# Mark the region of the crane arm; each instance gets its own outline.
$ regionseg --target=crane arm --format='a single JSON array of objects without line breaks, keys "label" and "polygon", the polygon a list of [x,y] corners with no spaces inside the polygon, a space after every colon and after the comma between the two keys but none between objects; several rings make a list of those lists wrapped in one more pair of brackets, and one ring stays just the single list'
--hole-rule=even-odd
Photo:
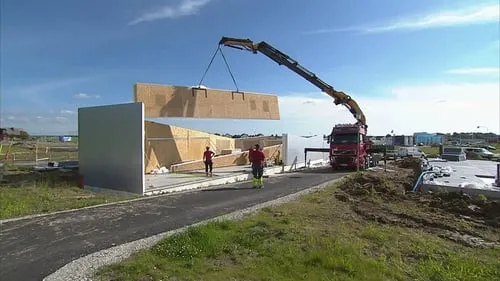
[{"label": "crane arm", "polygon": [[284,65],[294,72],[308,81],[333,98],[335,105],[342,104],[351,112],[360,125],[366,126],[366,119],[364,114],[356,101],[351,98],[350,96],[343,92],[335,90],[333,87],[319,78],[315,74],[299,64],[298,62],[269,44],[263,41],[256,44],[251,39],[245,39],[222,37],[218,44],[221,45],[251,52],[255,54],[259,52],[263,54],[280,65]]}]

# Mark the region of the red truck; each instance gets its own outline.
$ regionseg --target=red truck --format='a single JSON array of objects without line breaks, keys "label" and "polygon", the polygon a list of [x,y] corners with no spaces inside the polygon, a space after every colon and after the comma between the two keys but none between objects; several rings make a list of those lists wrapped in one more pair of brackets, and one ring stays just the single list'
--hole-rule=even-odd
[{"label": "red truck", "polygon": [[344,167],[354,167],[365,168],[378,163],[378,158],[374,157],[374,153],[381,150],[380,148],[374,149],[366,134],[367,128],[365,116],[357,102],[344,92],[335,90],[332,86],[322,80],[314,73],[310,71],[301,65],[295,60],[272,46],[266,42],[255,43],[249,39],[223,37],[219,42],[220,45],[256,53],[260,52],[280,65],[285,66],[317,87],[322,91],[332,97],[335,105],[344,105],[354,117],[358,121],[354,124],[343,124],[335,125],[331,133],[327,138],[331,148],[305,148],[304,151],[307,164],[307,152],[324,152],[329,153],[330,159],[330,163],[333,168]]},{"label": "red truck", "polygon": [[383,157],[385,150],[385,146],[375,146],[367,137],[367,130],[366,126],[355,124],[338,124],[334,126],[331,134],[328,138],[328,142],[330,145],[329,152],[330,159],[330,164],[335,170],[341,167],[352,168],[358,168],[365,169],[376,165]]}]

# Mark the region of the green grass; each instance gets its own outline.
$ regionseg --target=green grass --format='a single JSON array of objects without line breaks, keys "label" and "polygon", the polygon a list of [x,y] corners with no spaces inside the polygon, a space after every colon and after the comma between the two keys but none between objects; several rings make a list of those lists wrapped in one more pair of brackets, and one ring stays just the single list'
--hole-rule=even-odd
[{"label": "green grass", "polygon": [[427,156],[431,157],[435,157],[439,155],[439,147],[438,147],[422,146],[424,147],[419,147]]},{"label": "green grass", "polygon": [[[78,151],[65,151],[57,150],[50,147],[75,147],[75,144],[63,144],[65,143],[57,144],[42,143],[30,142],[25,142],[24,144],[14,145],[13,144],[9,151],[9,144],[5,144],[1,145],[0,158],[3,162],[8,151],[8,159],[4,161],[7,163],[13,163],[16,161],[35,161],[35,159],[48,158],[53,161],[74,160],[78,160]],[[38,145],[38,152],[35,148],[35,145]]]},{"label": "green grass", "polygon": [[267,208],[255,215],[240,221],[230,221],[211,223],[205,226],[192,228],[186,232],[166,238],[151,249],[140,251],[124,262],[101,268],[97,274],[98,280],[271,280],[275,281],[296,280],[434,280],[445,281],[500,280],[500,250],[468,248],[420,230],[369,222],[353,213],[348,203],[336,200],[333,193],[334,187],[277,207]]},{"label": "green grass", "polygon": [[94,192],[82,189],[77,186],[73,178],[65,178],[56,174],[45,174],[42,176],[31,173],[24,169],[13,169],[9,166],[4,177],[7,182],[0,185],[0,219],[13,218],[28,215],[45,213],[70,209],[79,208],[100,204],[125,200],[135,197],[134,195],[120,195],[103,192]]}]

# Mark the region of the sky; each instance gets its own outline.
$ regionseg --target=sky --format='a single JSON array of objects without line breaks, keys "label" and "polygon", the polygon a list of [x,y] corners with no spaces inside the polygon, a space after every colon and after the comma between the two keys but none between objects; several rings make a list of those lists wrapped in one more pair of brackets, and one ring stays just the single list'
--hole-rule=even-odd
[{"label": "sky", "polygon": [[[410,134],[417,132],[500,132],[500,5],[498,1],[462,0],[345,0],[341,1],[321,0],[300,1],[238,0],[73,0],[2,0],[0,10],[0,127],[22,127],[31,134],[77,134],[77,110],[81,107],[133,102],[133,84],[137,82],[190,86],[198,84],[222,36],[249,38],[256,42],[265,41],[292,57],[335,88],[348,94],[357,101],[366,116],[369,135]],[[225,47],[224,51],[240,91],[275,94],[279,96],[281,120],[180,119],[174,118],[157,120],[164,123],[217,133],[312,134],[328,134],[336,123],[354,123],[354,118],[342,105],[335,106],[332,99],[317,88],[285,67],[278,65],[263,55]],[[210,88],[235,90],[235,86],[220,56],[217,56],[202,84]]]}]

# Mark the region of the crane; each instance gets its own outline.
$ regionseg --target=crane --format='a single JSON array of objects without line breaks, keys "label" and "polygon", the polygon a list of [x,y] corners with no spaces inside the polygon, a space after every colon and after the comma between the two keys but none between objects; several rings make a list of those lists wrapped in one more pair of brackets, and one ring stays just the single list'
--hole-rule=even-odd
[{"label": "crane", "polygon": [[222,37],[218,44],[225,46],[242,50],[249,51],[255,54],[259,52],[263,54],[280,65],[284,65],[294,72],[308,81],[333,98],[335,105],[344,105],[353,115],[357,121],[357,124],[367,129],[366,118],[357,102],[344,92],[335,90],[333,87],[319,78],[312,72],[301,65],[295,60],[264,41],[256,43],[249,39],[232,38],[228,37]]}]

